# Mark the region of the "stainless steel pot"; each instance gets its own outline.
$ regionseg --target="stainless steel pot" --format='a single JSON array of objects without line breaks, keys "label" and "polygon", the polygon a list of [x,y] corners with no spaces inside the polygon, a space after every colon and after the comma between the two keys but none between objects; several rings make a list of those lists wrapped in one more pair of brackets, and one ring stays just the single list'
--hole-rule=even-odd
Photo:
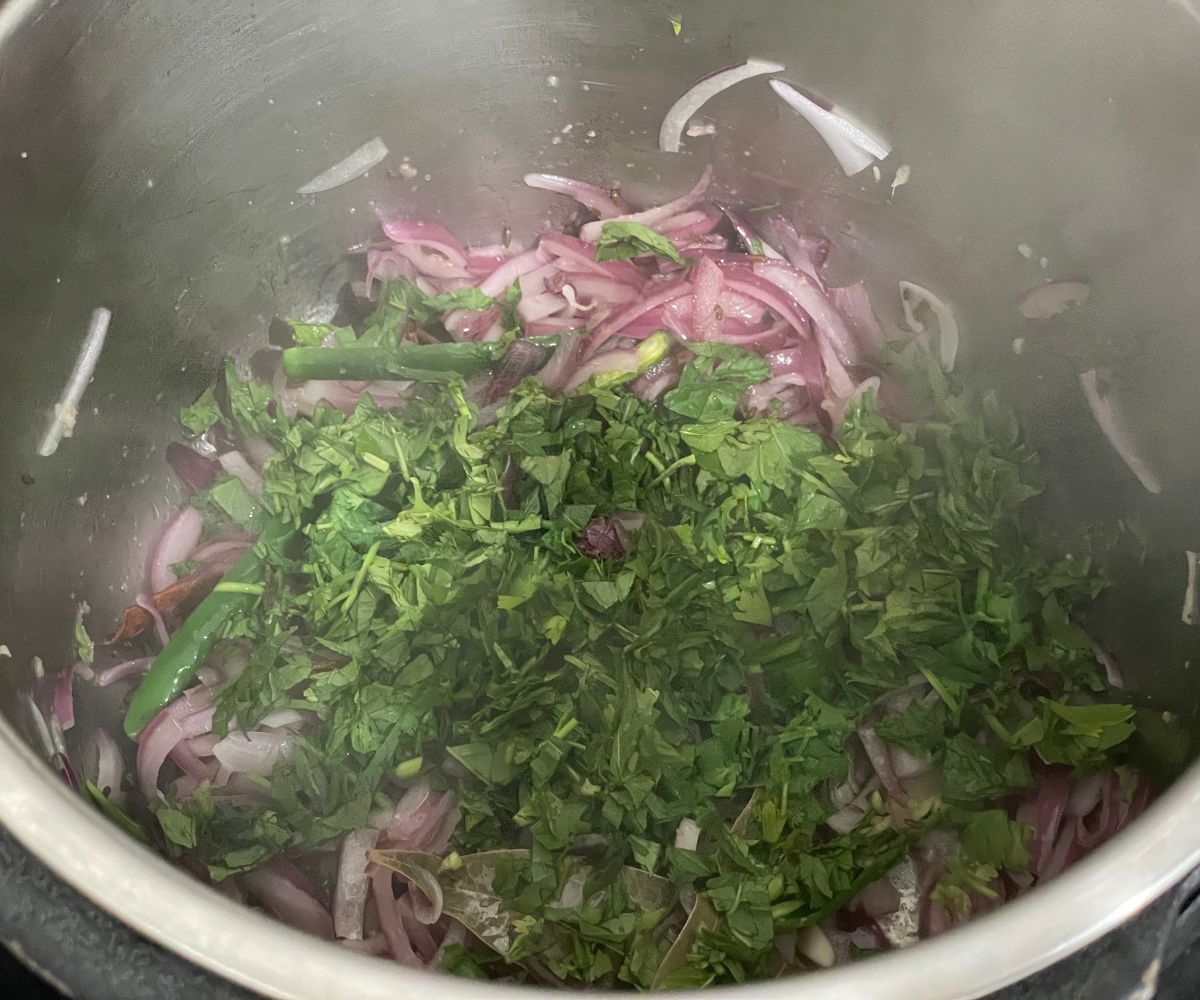
[{"label": "stainless steel pot", "polygon": [[[1139,697],[1190,716],[1196,692],[1185,660],[1197,642],[1177,623],[1185,547],[1199,548],[1191,501],[1197,482],[1200,260],[1200,14],[1191,0],[1000,0],[612,1],[578,0],[9,0],[0,7],[0,338],[5,366],[0,374],[0,641],[8,645],[0,745],[0,821],[59,875],[144,934],[237,981],[277,997],[418,997],[434,987],[429,978],[317,943],[229,903],[124,838],[60,785],[18,734],[16,700],[31,656],[63,661],[76,600],[87,599],[101,622],[126,600],[142,565],[138,525],[165,503],[161,457],[178,405],[206,386],[226,351],[245,356],[265,342],[273,315],[326,313],[345,274],[344,250],[375,235],[377,210],[405,209],[440,218],[480,241],[559,219],[562,209],[518,181],[531,168],[620,182],[635,196],[678,188],[712,159],[731,198],[750,204],[777,200],[828,227],[844,272],[868,272],[883,305],[901,275],[930,284],[955,302],[964,320],[963,373],[998,388],[1019,407],[1054,468],[1050,518],[1148,514],[1151,571],[1118,580],[1109,623]],[[1127,833],[1048,887],[947,937],[848,969],[753,987],[754,997],[974,997],[1045,966],[1128,919],[1200,861],[1200,771],[1192,769]],[[788,78],[837,99],[896,144],[883,184],[842,177],[815,136],[756,80],[720,96],[705,111],[717,133],[687,141],[684,155],[658,154],[654,139],[665,108],[698,76],[753,55],[786,63]],[[1146,498],[1089,421],[1074,375],[1097,364],[1115,368],[1164,494]],[[35,457],[36,443],[96,304],[114,310],[111,334],[73,436],[48,460]],[[1088,306],[1050,325],[1029,325],[1012,304],[1045,276],[1087,276],[1094,289]],[[393,153],[370,177],[314,199],[293,194],[298,185],[376,134]],[[455,980],[435,986],[447,997],[498,996],[501,990]],[[901,162],[911,166],[912,181],[889,198],[887,182]],[[96,703],[79,728],[105,715]]]}]

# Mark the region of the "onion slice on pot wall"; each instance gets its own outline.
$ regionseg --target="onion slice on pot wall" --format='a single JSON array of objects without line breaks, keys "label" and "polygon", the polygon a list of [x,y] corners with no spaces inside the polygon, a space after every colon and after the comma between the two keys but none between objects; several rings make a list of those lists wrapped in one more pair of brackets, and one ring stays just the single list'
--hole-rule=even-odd
[{"label": "onion slice on pot wall", "polygon": [[1196,625],[1200,617],[1200,602],[1197,589],[1198,577],[1198,564],[1200,557],[1197,552],[1190,550],[1185,550],[1185,555],[1187,570],[1187,580],[1181,618],[1184,625]]},{"label": "onion slice on pot wall", "polygon": [[959,328],[952,310],[942,299],[926,288],[909,281],[903,280],[898,283],[906,325],[913,333],[922,334],[927,333],[927,324],[916,315],[916,310],[922,306],[927,306],[938,323],[938,353],[943,369],[948,372],[953,371],[956,361],[959,344]]},{"label": "onion slice on pot wall", "polygon": [[780,80],[771,80],[770,85],[774,92],[807,121],[818,133],[834,155],[847,176],[852,176],[890,155],[890,148],[851,119],[834,105],[824,107],[794,87]]},{"label": "onion slice on pot wall", "polygon": [[1079,374],[1079,380],[1090,409],[1099,427],[1114,449],[1147,491],[1154,495],[1162,492],[1161,482],[1137,449],[1123,412],[1114,396],[1106,378],[1095,368]]},{"label": "onion slice on pot wall", "polygon": [[783,65],[751,57],[743,63],[719,70],[701,79],[681,95],[668,111],[661,124],[659,136],[659,148],[665,152],[679,153],[683,134],[690,120],[708,100],[737,83],[757,76],[785,71]]},{"label": "onion slice on pot wall", "polygon": [[297,194],[306,195],[319,193],[335,189],[364,174],[383,160],[389,153],[388,148],[379,137],[374,137],[337,163],[297,189]]},{"label": "onion slice on pot wall", "polygon": [[571,197],[585,207],[596,213],[601,219],[610,218],[628,211],[628,207],[618,196],[598,186],[573,179],[545,173],[531,173],[524,176],[524,182],[527,186]]},{"label": "onion slice on pot wall", "polygon": [[1019,310],[1024,317],[1031,320],[1044,320],[1060,314],[1075,306],[1086,301],[1090,293],[1090,286],[1085,282],[1077,280],[1059,280],[1046,282],[1032,289],[1025,294],[1018,306]]}]

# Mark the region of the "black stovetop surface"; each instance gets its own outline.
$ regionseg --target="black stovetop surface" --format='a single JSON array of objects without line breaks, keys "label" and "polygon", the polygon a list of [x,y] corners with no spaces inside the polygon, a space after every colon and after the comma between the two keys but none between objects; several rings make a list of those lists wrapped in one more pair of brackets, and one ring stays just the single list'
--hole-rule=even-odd
[{"label": "black stovetop surface", "polygon": [[[17,1000],[65,1000],[64,995],[51,987],[27,969],[5,949],[0,948],[0,982],[7,986],[7,995]],[[1164,973],[1156,1000],[1193,1000],[1200,992],[1200,941],[1190,948],[1171,966]]]},{"label": "black stovetop surface", "polygon": [[[222,981],[140,937],[67,887],[0,828],[0,941],[17,946],[34,968],[47,969],[80,1000],[255,1000],[248,992]],[[1148,1000],[1156,995],[1145,971],[1165,965],[1157,980],[1159,1000],[1190,1000],[1200,996],[1200,873],[1194,873],[1182,885],[1154,903],[1129,924],[1059,964],[995,995],[991,1000]],[[0,945],[0,978],[6,997],[35,1000],[61,1000],[65,995],[43,981]]]}]

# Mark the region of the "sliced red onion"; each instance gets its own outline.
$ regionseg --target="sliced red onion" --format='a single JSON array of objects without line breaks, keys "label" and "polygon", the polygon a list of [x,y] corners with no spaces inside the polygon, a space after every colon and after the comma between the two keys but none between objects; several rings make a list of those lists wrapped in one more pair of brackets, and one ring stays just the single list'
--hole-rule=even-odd
[{"label": "sliced red onion", "polygon": [[779,80],[770,80],[770,87],[815,129],[834,155],[847,176],[852,176],[890,155],[890,148],[851,119],[840,109],[833,105],[823,107],[792,86]]},{"label": "sliced red onion", "polygon": [[530,250],[511,258],[499,267],[478,286],[482,293],[493,298],[500,298],[513,282],[522,276],[537,269],[543,262],[536,250]]},{"label": "sliced red onion", "polygon": [[157,637],[162,645],[166,647],[170,637],[161,613],[159,611],[151,595],[142,593],[136,596],[135,603],[151,616]]},{"label": "sliced red onion", "polygon": [[389,846],[402,849],[441,853],[446,847],[460,817],[453,794],[448,793],[442,794],[430,793],[427,784],[422,781],[409,790],[397,805],[395,817],[389,824],[385,833],[385,841]]},{"label": "sliced red onion", "polygon": [[216,540],[197,547],[191,554],[192,559],[203,563],[220,559],[224,560],[233,557],[233,561],[252,546],[257,536],[253,535],[248,535],[243,537]]},{"label": "sliced red onion", "polygon": [[458,309],[447,312],[443,318],[443,327],[457,340],[477,340],[502,316],[498,306],[487,309],[479,310]]},{"label": "sliced red onion", "polygon": [[297,189],[297,195],[311,195],[335,189],[364,174],[386,158],[389,152],[388,148],[379,137],[374,137],[339,162]]},{"label": "sliced red onion", "polygon": [[328,910],[315,895],[298,885],[274,863],[241,876],[243,885],[270,911],[283,923],[323,939],[330,940],[334,938],[332,919]]},{"label": "sliced red onion", "polygon": [[1143,458],[1135,445],[1125,415],[1108,382],[1097,370],[1091,369],[1078,375],[1080,383],[1094,418],[1105,436],[1129,469],[1149,493],[1157,495],[1162,492],[1161,482]]},{"label": "sliced red onion", "polygon": [[172,749],[169,756],[173,763],[178,767],[182,774],[196,783],[197,787],[207,781],[211,782],[216,778],[218,766],[214,763],[204,761],[191,745],[191,740],[185,739],[177,743]]},{"label": "sliced red onion", "polygon": [[1091,646],[1098,663],[1104,667],[1107,682],[1111,687],[1120,690],[1125,687],[1121,671],[1112,655],[1095,641],[1091,641]]},{"label": "sliced red onion", "polygon": [[161,712],[138,737],[137,770],[139,785],[145,798],[151,801],[157,798],[158,790],[157,785],[159,772],[170,754],[181,741],[203,734],[211,730],[215,709],[210,706],[181,716],[181,711],[177,706],[185,699],[181,699]]},{"label": "sliced red onion", "polygon": [[1200,618],[1200,600],[1197,593],[1198,564],[1200,564],[1200,557],[1195,551],[1185,550],[1185,555],[1187,570],[1187,579],[1181,617],[1182,623],[1190,626],[1195,625]]},{"label": "sliced red onion", "polygon": [[168,464],[185,487],[193,493],[209,488],[215,480],[219,467],[215,460],[202,455],[193,449],[176,442],[171,442],[166,449],[165,457]]},{"label": "sliced red onion", "polygon": [[887,341],[887,337],[873,309],[865,286],[861,281],[853,285],[829,289],[829,297],[833,305],[846,320],[857,342],[868,356],[877,357],[882,351]]},{"label": "sliced red onion", "polygon": [[819,926],[811,925],[800,929],[797,933],[796,947],[798,952],[819,968],[831,968],[835,963],[836,958],[833,946],[825,932]]},{"label": "sliced red onion", "polygon": [[189,505],[184,505],[171,517],[162,531],[150,558],[147,573],[150,593],[157,593],[176,583],[179,577],[169,568],[190,558],[199,541],[203,530],[203,519],[199,511]]},{"label": "sliced red onion", "polygon": [[555,314],[564,309],[567,305],[566,299],[560,295],[549,293],[541,294],[523,297],[517,307],[517,313],[524,322],[532,322]]},{"label": "sliced red onion", "polygon": [[932,762],[927,758],[919,757],[898,746],[888,745],[894,772],[899,779],[903,780],[916,778],[926,774],[932,769]]},{"label": "sliced red onion", "polygon": [[751,57],[744,63],[719,70],[701,79],[680,96],[668,111],[660,127],[659,146],[661,151],[676,153],[680,151],[682,136],[690,120],[708,100],[735,84],[757,76],[784,71],[785,67],[779,64]]},{"label": "sliced red onion", "polygon": [[427,965],[437,952],[437,942],[434,929],[418,917],[416,900],[419,895],[411,890],[397,901],[397,908],[403,928],[408,936],[414,951],[423,965]]},{"label": "sliced red onion", "polygon": [[820,289],[826,287],[822,273],[831,251],[831,244],[824,236],[803,234],[786,218],[777,215],[770,217],[769,222],[774,237],[782,249],[784,257],[794,266],[812,280]]},{"label": "sliced red onion", "polygon": [[1023,317],[1033,320],[1044,320],[1060,314],[1077,305],[1086,301],[1090,293],[1090,286],[1085,282],[1077,280],[1059,280],[1044,283],[1030,290],[1022,299],[1018,307]]},{"label": "sliced red onion", "polygon": [[874,771],[889,798],[894,802],[901,804],[906,803],[906,795],[894,771],[887,744],[878,736],[873,727],[865,726],[858,728],[857,733]]},{"label": "sliced red onion", "polygon": [[694,290],[692,301],[692,314],[696,340],[715,341],[720,340],[722,315],[720,307],[720,300],[724,285],[724,279],[720,267],[707,258],[701,258],[692,272],[692,282]]},{"label": "sliced red onion", "polygon": [[637,348],[616,348],[602,352],[583,364],[570,376],[564,388],[567,393],[572,393],[594,376],[614,373],[636,374],[641,366],[641,361]]},{"label": "sliced red onion", "polygon": [[375,248],[367,250],[367,271],[364,280],[364,295],[370,298],[374,297],[373,284],[375,280],[388,281],[404,276],[411,279],[416,277],[416,270],[411,261],[404,255],[398,252],[396,248],[390,246],[385,249]]},{"label": "sliced red onion", "polygon": [[869,799],[873,792],[879,790],[880,784],[878,777],[873,777],[858,793],[852,801],[839,809],[825,820],[826,825],[839,834],[845,834],[856,828],[865,817],[870,808]]},{"label": "sliced red onion", "polygon": [[55,679],[51,711],[64,732],[70,730],[75,725],[74,698],[74,681],[82,666],[89,674],[91,670],[84,664],[75,664],[60,671]]},{"label": "sliced red onion", "polygon": [[297,725],[305,721],[305,716],[298,711],[290,709],[278,709],[269,713],[259,721],[259,727],[266,729],[275,729]]},{"label": "sliced red onion", "polygon": [[527,186],[557,193],[573,198],[585,207],[596,213],[602,219],[612,218],[629,210],[621,199],[612,192],[591,184],[568,178],[549,174],[530,173],[524,176],[524,182]]},{"label": "sliced red onion", "polygon": [[909,281],[901,280],[899,284],[901,301],[907,326],[913,333],[924,334],[927,330],[927,325],[916,316],[916,309],[927,306],[938,323],[938,352],[942,368],[948,372],[953,371],[959,347],[959,327],[952,310],[942,299],[927,289]]},{"label": "sliced red onion", "polygon": [[1077,781],[1069,796],[1065,809],[1065,815],[1076,818],[1086,816],[1094,810],[1100,799],[1104,786],[1111,776],[1107,773],[1088,775]]},{"label": "sliced red onion", "polygon": [[744,250],[749,254],[760,255],[770,259],[783,260],[783,255],[758,234],[750,224],[740,215],[723,205],[719,206],[733,228],[742,244]]},{"label": "sliced red onion", "polygon": [[189,747],[198,757],[207,758],[212,757],[215,746],[221,741],[222,737],[218,734],[214,732],[210,732],[191,738],[188,742]]},{"label": "sliced red onion", "polygon": [[579,364],[583,346],[583,336],[578,334],[565,333],[560,337],[559,344],[545,365],[536,373],[538,379],[550,389],[563,389]]},{"label": "sliced red onion", "polygon": [[566,235],[557,233],[546,233],[541,236],[538,243],[538,252],[546,260],[558,260],[560,268],[573,275],[580,272],[603,276],[624,284],[640,289],[645,282],[645,276],[630,260],[595,261],[596,245]]},{"label": "sliced red onion", "polygon": [[410,244],[431,250],[441,255],[450,263],[465,271],[468,264],[467,254],[461,243],[442,225],[415,219],[396,218],[383,222],[383,229],[388,238],[398,244]]},{"label": "sliced red onion", "polygon": [[414,951],[409,937],[402,924],[393,887],[393,875],[392,870],[375,865],[375,870],[371,877],[372,891],[381,930],[387,942],[392,958],[399,963],[412,967],[418,967],[422,964]]},{"label": "sliced red onion", "polygon": [[388,950],[387,941],[381,933],[373,933],[361,940],[345,939],[340,939],[339,944],[353,951],[372,956],[384,956]]},{"label": "sliced red onion", "polygon": [[241,448],[255,468],[261,471],[271,458],[278,454],[278,450],[263,438],[250,434],[242,439]]},{"label": "sliced red onion", "polygon": [[1039,881],[1046,881],[1059,875],[1084,854],[1085,850],[1079,842],[1078,833],[1079,821],[1073,819],[1063,824],[1057,839],[1047,854],[1043,856],[1037,871]]},{"label": "sliced red onion", "polygon": [[367,852],[375,848],[380,835],[379,830],[368,828],[350,832],[343,840],[332,909],[333,929],[339,939],[363,940],[365,911],[370,885],[368,873]]},{"label": "sliced red onion", "polygon": [[698,845],[701,829],[697,823],[689,817],[685,817],[678,825],[675,835],[675,847],[679,849],[695,851]]},{"label": "sliced red onion", "polygon": [[96,768],[92,778],[94,785],[107,797],[115,800],[122,796],[122,781],[125,769],[124,758],[118,745],[110,733],[102,728],[98,728],[94,735],[94,744],[96,755]]},{"label": "sliced red onion", "polygon": [[1041,779],[1036,798],[1036,808],[1033,826],[1033,842],[1030,854],[1039,877],[1044,876],[1044,869],[1048,864],[1061,828],[1071,790],[1070,774],[1066,768],[1061,766],[1048,767]]},{"label": "sliced red onion", "polygon": [[55,749],[48,724],[44,715],[33,695],[26,691],[18,692],[18,698],[25,704],[33,730],[34,735],[44,755],[51,758],[54,754]]},{"label": "sliced red onion", "polygon": [[674,353],[646,370],[629,384],[630,391],[641,400],[648,402],[656,401],[667,391],[676,385],[683,366],[682,360]]},{"label": "sliced red onion", "polygon": [[523,296],[530,297],[546,292],[555,293],[559,292],[565,277],[557,263],[543,263],[541,254],[534,250],[533,254],[539,265],[521,274],[518,279],[518,284]]},{"label": "sliced red onion", "polygon": [[597,308],[597,300],[612,306],[628,303],[637,298],[639,290],[631,285],[597,275],[582,273],[568,274],[569,285],[577,296],[584,296],[591,300],[591,309]]},{"label": "sliced red onion", "polygon": [[[778,287],[811,319],[825,370],[825,377],[834,395],[842,398],[849,397],[854,391],[855,383],[845,366],[856,364],[860,359],[858,347],[845,323],[820,290],[802,275],[785,265],[777,263],[759,264],[754,269],[756,276]],[[748,279],[738,277],[737,282],[731,281],[730,287],[737,288]],[[791,314],[780,313],[781,318],[794,323]],[[795,327],[801,332],[809,327],[806,323]]]},{"label": "sliced red onion", "polygon": [[692,292],[692,285],[688,282],[680,281],[666,286],[660,290],[650,294],[616,311],[602,323],[596,326],[587,336],[587,349],[592,354],[609,339],[651,311]]},{"label": "sliced red onion", "polygon": [[433,794],[427,780],[421,779],[408,788],[397,803],[388,824],[389,831],[398,830],[403,830],[426,806]]},{"label": "sliced red onion", "polygon": [[486,246],[474,246],[466,249],[469,269],[473,271],[482,271],[487,275],[512,255],[523,251],[523,247],[512,244],[506,247],[500,243]]},{"label": "sliced red onion", "polygon": [[395,253],[407,259],[421,277],[417,278],[416,283],[426,294],[434,295],[451,289],[449,282],[459,280],[467,284],[472,276],[467,268],[448,259],[441,253],[415,244],[403,245],[397,246]]},{"label": "sliced red onion", "polygon": [[[696,185],[686,194],[675,200],[642,212],[617,217],[621,221],[629,221],[652,227],[662,221],[685,212],[702,199],[712,180],[712,165],[706,167]],[[587,223],[581,230],[580,235],[585,242],[597,243],[601,235],[604,221]]]},{"label": "sliced red onion", "polygon": [[221,764],[232,772],[263,776],[269,775],[279,761],[288,756],[295,747],[295,735],[285,732],[250,731],[245,733],[231,732],[213,748],[213,755]]},{"label": "sliced red onion", "polygon": [[264,483],[263,478],[240,451],[232,450],[219,456],[218,461],[225,472],[241,481],[248,493],[257,501],[261,501],[263,497]]}]

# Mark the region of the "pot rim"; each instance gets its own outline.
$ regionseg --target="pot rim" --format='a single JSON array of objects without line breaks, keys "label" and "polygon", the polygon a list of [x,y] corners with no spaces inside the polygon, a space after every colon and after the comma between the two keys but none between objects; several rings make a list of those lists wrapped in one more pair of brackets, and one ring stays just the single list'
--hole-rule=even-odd
[{"label": "pot rim", "polygon": [[[151,940],[236,983],[280,1000],[322,1000],[345,995],[346,982],[353,981],[358,1000],[424,1000],[433,984],[432,974],[367,957],[303,934],[220,895],[126,835],[62,783],[4,719],[0,724],[0,821],[36,857],[87,898]],[[1190,819],[1200,811],[1200,764],[1194,765],[1128,829],[1048,885],[940,938],[863,962],[802,977],[805,1000],[842,1000],[851,994],[881,1000],[911,1000],[917,983],[923,1000],[968,1000],[1010,985],[1075,952],[1130,919],[1200,863],[1200,840]],[[675,994],[713,1000],[791,1000],[798,982],[793,978]],[[438,979],[438,991],[459,1000],[511,997],[545,997],[545,989]]]},{"label": "pot rim", "polygon": [[[357,1000],[425,1000],[432,989],[456,1000],[490,1000],[503,995],[532,1000],[545,997],[545,989],[448,979],[364,956],[298,932],[222,896],[129,837],[63,784],[4,719],[0,721],[0,821],[25,848],[81,894],[150,940],[231,981],[280,1000],[332,1000],[346,995],[351,980]],[[1014,983],[1074,953],[1130,919],[1200,863],[1200,839],[1192,819],[1200,810],[1200,766],[1197,762],[1129,828],[1048,885],[965,926],[909,950],[888,953],[859,964],[793,978],[674,994],[706,1000],[791,1000],[801,989],[806,1000],[844,1000],[848,996],[893,1000],[970,1000]],[[43,6],[47,0],[0,0],[0,44]]]}]

